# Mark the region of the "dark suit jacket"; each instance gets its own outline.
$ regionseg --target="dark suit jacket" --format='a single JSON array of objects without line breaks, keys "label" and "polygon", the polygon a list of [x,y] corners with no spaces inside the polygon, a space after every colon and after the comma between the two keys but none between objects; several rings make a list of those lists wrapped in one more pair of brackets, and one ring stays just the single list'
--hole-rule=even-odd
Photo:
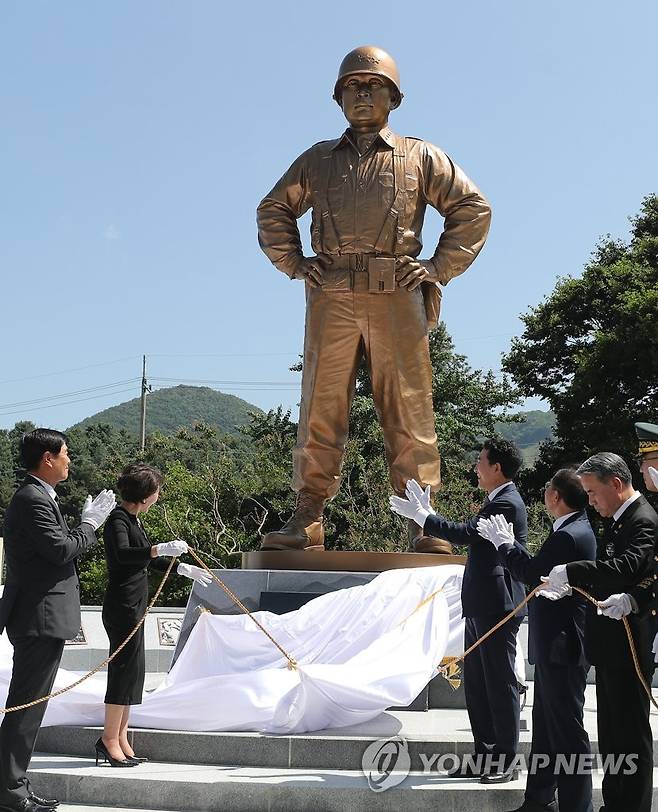
[{"label": "dark suit jacket", "polygon": [[[556,665],[586,665],[584,640],[585,630],[586,600],[575,592],[574,595],[554,602],[541,597],[532,599],[529,605],[529,662],[534,663],[544,663]],[[596,556],[596,539],[585,510],[568,518],[558,529],[550,534],[536,555],[532,556],[521,544],[499,551],[507,567],[514,577],[533,588],[539,584],[542,575],[547,575],[554,566],[583,559],[594,560]]]},{"label": "dark suit jacket", "polygon": [[[515,537],[521,545],[525,546],[527,541],[527,517],[525,505],[514,483],[510,482],[491,501],[487,499],[478,513],[466,522],[452,523],[439,514],[428,516],[424,526],[425,534],[446,539],[455,545],[468,545],[467,561],[462,584],[462,612],[464,617],[479,617],[489,615],[501,615],[510,611],[525,598],[524,586],[509,573],[494,546],[477,534],[477,524],[480,518],[487,518],[495,514],[501,514],[513,524]],[[527,614],[524,608],[518,616]]]},{"label": "dark suit jacket", "polygon": [[79,580],[75,562],[77,556],[97,541],[93,527],[85,523],[73,530],[69,529],[56,504],[37,480],[28,476],[12,498],[6,512],[4,524],[4,541],[7,570],[4,591],[0,603],[0,631],[6,627],[10,637],[32,636],[71,639],[78,633],[80,626]]},{"label": "dark suit jacket", "polygon": [[103,621],[116,629],[130,631],[145,611],[148,598],[148,570],[153,569],[163,572],[167,570],[171,559],[167,557],[151,557],[151,544],[141,524],[135,516],[129,513],[122,506],[116,506],[108,517],[103,532],[108,578],[103,606]]},{"label": "dark suit jacket", "polygon": [[[628,507],[618,521],[609,526],[599,544],[596,561],[580,561],[571,563],[566,567],[570,585],[584,588],[595,598],[600,600],[617,593],[629,592],[644,579],[651,576],[656,536],[658,529],[658,516],[642,495]],[[597,614],[595,609],[588,601],[586,631],[586,646],[588,659],[593,665],[602,664],[609,666],[628,667],[632,660],[623,623]],[[652,626],[648,612],[628,616],[636,646],[644,667],[652,669],[651,653]]]}]

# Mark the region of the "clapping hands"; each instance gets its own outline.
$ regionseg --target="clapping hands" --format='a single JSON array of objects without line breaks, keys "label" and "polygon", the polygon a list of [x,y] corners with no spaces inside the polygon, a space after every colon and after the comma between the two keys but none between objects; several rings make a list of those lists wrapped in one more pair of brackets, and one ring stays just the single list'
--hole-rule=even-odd
[{"label": "clapping hands", "polygon": [[101,526],[116,505],[116,498],[112,490],[103,489],[94,499],[88,495],[83,506],[81,516],[81,523],[85,523],[89,524],[96,530]]},{"label": "clapping hands", "polygon": [[429,485],[424,489],[413,479],[409,479],[406,484],[405,493],[406,498],[395,496],[389,497],[389,502],[391,510],[406,518],[414,520],[421,527],[423,527],[428,515],[436,514],[430,503],[431,493],[431,489]]},{"label": "clapping hands", "polygon": [[477,527],[479,535],[488,540],[495,546],[497,550],[504,545],[513,545],[515,541],[513,530],[513,524],[507,521],[502,514],[496,514],[487,519],[483,517],[478,520]]}]

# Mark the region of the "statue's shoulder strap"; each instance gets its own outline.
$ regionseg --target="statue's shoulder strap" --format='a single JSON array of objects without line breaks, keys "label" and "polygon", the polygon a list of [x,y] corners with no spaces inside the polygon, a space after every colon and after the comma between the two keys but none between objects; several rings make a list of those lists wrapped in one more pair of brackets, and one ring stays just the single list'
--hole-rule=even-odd
[{"label": "statue's shoulder strap", "polygon": [[392,253],[397,254],[402,252],[403,237],[406,226],[407,205],[406,182],[407,148],[405,137],[397,136],[393,154],[393,167],[395,196],[386,216],[374,248],[376,253],[390,253],[392,244]]}]

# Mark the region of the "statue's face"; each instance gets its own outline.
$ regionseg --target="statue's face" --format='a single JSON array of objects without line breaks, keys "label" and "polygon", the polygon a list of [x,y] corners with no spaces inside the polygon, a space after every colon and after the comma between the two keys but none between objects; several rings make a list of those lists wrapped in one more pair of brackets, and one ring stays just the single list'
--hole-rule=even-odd
[{"label": "statue's face", "polygon": [[358,131],[378,131],[386,125],[390,111],[396,106],[394,102],[390,85],[383,79],[378,76],[370,74],[355,74],[346,79],[342,86],[341,104],[344,114],[352,128]]}]

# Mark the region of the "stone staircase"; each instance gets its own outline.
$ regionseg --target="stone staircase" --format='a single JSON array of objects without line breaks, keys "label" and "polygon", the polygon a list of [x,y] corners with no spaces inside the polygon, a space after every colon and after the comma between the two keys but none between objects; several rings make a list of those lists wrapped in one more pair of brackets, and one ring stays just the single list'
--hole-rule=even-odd
[{"label": "stone staircase", "polygon": [[[469,753],[472,745],[467,716],[464,710],[433,710],[423,713],[391,711],[364,725],[309,734],[276,736],[253,733],[196,733],[137,729],[133,735],[134,750],[152,760],[135,768],[119,769],[93,765],[93,744],[101,732],[96,728],[43,728],[29,774],[36,792],[57,797],[62,801],[61,812],[91,812],[97,809],[120,809],[146,811],[208,812],[229,809],[233,812],[283,812],[337,810],[344,812],[376,810],[429,810],[443,812],[505,812],[521,804],[526,777],[500,787],[489,788],[475,780],[448,779],[433,767],[429,772],[422,767],[436,755]],[[400,783],[383,792],[373,792],[362,769],[363,752],[374,740],[401,737],[407,744],[412,772],[399,774]],[[588,687],[585,718],[596,751],[594,691]],[[601,805],[601,773],[594,772],[595,810]],[[520,752],[529,755],[530,733],[522,732]],[[658,770],[654,771],[654,799],[658,805]],[[653,728],[658,731],[658,714],[652,713]]]}]

